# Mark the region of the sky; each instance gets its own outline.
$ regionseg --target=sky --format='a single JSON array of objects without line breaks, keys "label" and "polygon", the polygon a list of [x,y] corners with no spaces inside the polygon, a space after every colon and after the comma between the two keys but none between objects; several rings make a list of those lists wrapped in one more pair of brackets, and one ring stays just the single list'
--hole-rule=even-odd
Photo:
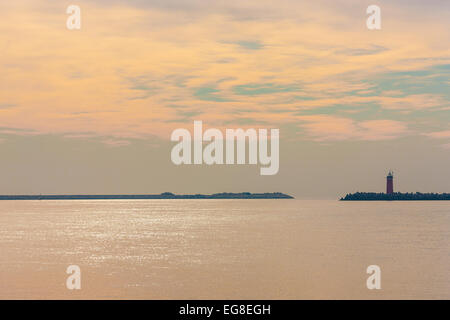
[{"label": "sky", "polygon": [[[442,0],[405,1],[318,0],[314,1],[280,0],[219,1],[181,0],[101,0],[81,1],[19,0],[0,2],[0,194],[113,194],[174,192],[178,193],[249,192],[285,192],[300,198],[337,198],[353,191],[384,191],[387,170],[394,170],[396,190],[406,192],[450,192],[450,2]],[[280,169],[276,176],[261,176],[255,165],[176,166],[170,161],[171,133],[178,128],[193,130],[193,120],[201,120],[206,128],[280,128]],[[368,30],[366,8],[373,3],[381,7],[381,30]],[[81,30],[67,30],[68,5],[78,5],[81,9]]]}]

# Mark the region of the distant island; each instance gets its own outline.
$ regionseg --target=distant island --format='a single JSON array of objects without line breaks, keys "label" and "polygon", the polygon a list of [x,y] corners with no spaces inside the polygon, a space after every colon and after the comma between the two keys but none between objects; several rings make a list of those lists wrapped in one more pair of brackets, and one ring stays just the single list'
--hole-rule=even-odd
[{"label": "distant island", "polygon": [[292,196],[278,192],[270,193],[251,193],[247,192],[237,193],[219,193],[208,195],[203,194],[181,195],[177,195],[170,192],[165,192],[160,194],[125,195],[0,195],[0,200],[121,200],[144,199],[293,199]]},{"label": "distant island", "polygon": [[397,192],[388,194],[386,193],[375,193],[361,192],[357,192],[352,194],[348,194],[340,199],[342,201],[414,201],[445,200],[450,200],[450,193],[440,193],[442,194],[434,193],[418,193],[420,192],[412,193],[403,193]]}]

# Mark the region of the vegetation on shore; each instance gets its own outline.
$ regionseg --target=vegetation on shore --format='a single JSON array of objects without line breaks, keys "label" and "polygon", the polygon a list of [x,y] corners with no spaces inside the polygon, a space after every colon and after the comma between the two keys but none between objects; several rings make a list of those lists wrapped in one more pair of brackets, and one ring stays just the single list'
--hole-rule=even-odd
[{"label": "vegetation on shore", "polygon": [[398,192],[390,194],[382,193],[355,192],[357,193],[349,194],[339,200],[344,201],[418,201],[441,200],[450,200],[450,193],[422,193],[418,192],[414,193],[402,193]]}]

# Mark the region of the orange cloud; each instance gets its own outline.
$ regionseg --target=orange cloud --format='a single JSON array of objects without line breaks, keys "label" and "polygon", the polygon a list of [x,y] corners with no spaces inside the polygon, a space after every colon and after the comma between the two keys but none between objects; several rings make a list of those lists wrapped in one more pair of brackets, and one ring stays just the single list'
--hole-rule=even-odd
[{"label": "orange cloud", "polygon": [[428,133],[424,134],[430,137],[439,139],[450,138],[450,130],[446,130],[444,131],[440,131]]},{"label": "orange cloud", "polygon": [[[253,1],[232,3],[212,2],[208,10],[171,10],[165,6],[135,5],[119,2],[108,6],[79,0],[82,11],[82,30],[70,31],[65,28],[66,13],[62,3],[46,0],[24,0],[19,3],[3,2],[0,6],[0,43],[4,44],[0,58],[0,104],[14,106],[0,109],[0,127],[19,128],[41,133],[54,133],[72,136],[85,132],[102,137],[116,137],[118,141],[155,135],[168,139],[170,131],[181,123],[191,124],[194,116],[200,111],[203,122],[213,125],[233,122],[245,117],[276,125],[298,121],[315,139],[374,139],[395,137],[407,133],[405,124],[390,120],[374,120],[357,122],[330,114],[317,120],[296,117],[294,113],[300,109],[314,109],[339,104],[379,103],[385,109],[409,111],[441,105],[446,100],[438,95],[413,95],[398,98],[393,91],[374,97],[353,96],[347,92],[357,90],[369,95],[373,88],[362,80],[384,72],[396,70],[415,70],[432,65],[434,60],[450,56],[447,44],[450,37],[446,19],[435,19],[425,25],[410,22],[421,15],[418,11],[404,11],[394,4],[386,4],[386,9],[400,14],[385,26],[390,31],[370,32],[365,27],[365,16],[343,10],[333,2]],[[279,87],[295,87],[293,91],[272,91],[268,94],[245,95],[235,92],[238,86],[270,83]],[[212,89],[225,101],[203,99],[195,94],[200,87]]]},{"label": "orange cloud", "polygon": [[351,119],[333,116],[323,115],[314,115],[312,116],[300,116],[299,120],[305,123],[300,125],[305,131],[307,135],[318,141],[358,140],[383,140],[396,138],[405,135],[408,131],[406,124],[398,121],[388,120],[373,120],[357,122]]}]

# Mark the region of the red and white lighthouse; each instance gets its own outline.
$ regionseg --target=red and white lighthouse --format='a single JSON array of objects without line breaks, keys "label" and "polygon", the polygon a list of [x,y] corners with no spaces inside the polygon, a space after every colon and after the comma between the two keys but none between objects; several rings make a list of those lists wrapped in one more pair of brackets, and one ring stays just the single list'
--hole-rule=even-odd
[{"label": "red and white lighthouse", "polygon": [[394,193],[393,182],[393,172],[391,171],[390,170],[386,178],[386,194],[392,194]]}]

